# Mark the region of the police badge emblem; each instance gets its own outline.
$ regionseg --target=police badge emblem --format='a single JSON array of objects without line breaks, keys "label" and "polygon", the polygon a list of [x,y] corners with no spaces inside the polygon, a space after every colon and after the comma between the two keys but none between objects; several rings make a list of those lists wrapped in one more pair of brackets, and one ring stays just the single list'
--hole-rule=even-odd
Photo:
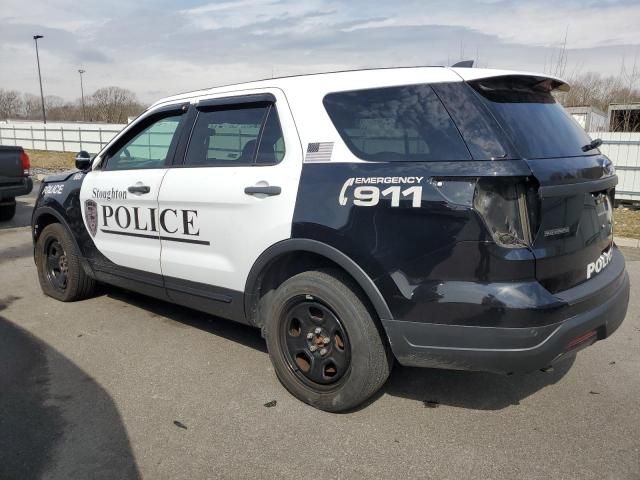
[{"label": "police badge emblem", "polygon": [[85,200],[85,216],[86,222],[88,229],[92,236],[95,237],[97,230],[98,218],[97,207],[97,203],[92,200]]}]

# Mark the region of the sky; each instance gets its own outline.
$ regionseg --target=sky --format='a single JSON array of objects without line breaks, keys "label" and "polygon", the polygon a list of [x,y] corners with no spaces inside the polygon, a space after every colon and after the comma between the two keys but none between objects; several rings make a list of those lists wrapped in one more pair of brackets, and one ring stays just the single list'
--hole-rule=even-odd
[{"label": "sky", "polygon": [[374,0],[226,0],[216,1],[184,0],[179,2],[167,0],[2,0],[0,4],[0,88],[39,94],[33,34],[42,34],[39,46],[45,95],[56,95],[72,101],[80,96],[78,68],[84,69],[85,92],[90,93],[101,87],[115,85],[132,90],[146,104],[170,94],[225,84],[286,75],[358,68],[422,65],[450,65],[462,59],[473,59],[482,67],[554,72],[566,37],[566,78],[586,71],[617,76],[623,63],[629,70],[636,59],[640,70],[640,0],[608,0],[588,1],[566,0],[398,0],[393,2]]}]

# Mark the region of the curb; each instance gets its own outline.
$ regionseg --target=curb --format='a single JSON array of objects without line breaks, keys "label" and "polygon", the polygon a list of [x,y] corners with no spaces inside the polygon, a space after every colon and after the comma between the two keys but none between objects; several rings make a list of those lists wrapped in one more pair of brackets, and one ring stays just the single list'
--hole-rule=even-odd
[{"label": "curb", "polygon": [[640,248],[640,240],[638,239],[629,238],[623,237],[614,237],[614,241],[617,246],[621,247],[636,248]]}]

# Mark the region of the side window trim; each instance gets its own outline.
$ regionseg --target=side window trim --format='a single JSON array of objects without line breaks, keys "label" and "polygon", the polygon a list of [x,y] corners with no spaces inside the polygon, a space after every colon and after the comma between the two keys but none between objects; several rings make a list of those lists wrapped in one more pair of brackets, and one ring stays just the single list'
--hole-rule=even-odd
[{"label": "side window trim", "polygon": [[195,106],[196,105],[189,105],[183,119],[175,151],[171,163],[167,166],[172,167],[181,167],[184,163],[188,145],[190,142],[192,133],[196,123],[199,112]]},{"label": "side window trim", "polygon": [[275,104],[276,102],[276,97],[270,93],[261,93],[257,94],[253,94],[207,99],[199,101],[196,106],[199,109],[222,107],[253,103],[258,104],[264,103]]},{"label": "side window trim", "polygon": [[164,165],[156,168],[168,168],[173,162],[179,139],[185,126],[185,114],[189,109],[189,103],[172,105],[157,109],[145,116],[139,118],[134,124],[130,126],[126,133],[106,151],[100,166],[100,169],[104,171],[115,171],[108,168],[109,162],[112,157],[113,153],[118,151],[124,145],[129,142],[148,127],[163,118],[178,114],[182,115],[171,142]]},{"label": "side window trim", "polygon": [[274,106],[273,104],[269,104],[267,108],[263,117],[261,125],[256,141],[256,147],[250,165],[255,166],[257,161],[257,157],[258,157],[263,136],[269,117]]}]

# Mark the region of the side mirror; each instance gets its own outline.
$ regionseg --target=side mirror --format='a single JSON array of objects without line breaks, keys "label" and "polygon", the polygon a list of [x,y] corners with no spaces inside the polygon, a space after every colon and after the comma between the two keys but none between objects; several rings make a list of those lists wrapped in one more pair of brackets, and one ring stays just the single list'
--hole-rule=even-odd
[{"label": "side mirror", "polygon": [[83,150],[78,153],[75,158],[75,164],[76,168],[82,171],[89,169],[91,165],[91,157],[88,152]]}]

